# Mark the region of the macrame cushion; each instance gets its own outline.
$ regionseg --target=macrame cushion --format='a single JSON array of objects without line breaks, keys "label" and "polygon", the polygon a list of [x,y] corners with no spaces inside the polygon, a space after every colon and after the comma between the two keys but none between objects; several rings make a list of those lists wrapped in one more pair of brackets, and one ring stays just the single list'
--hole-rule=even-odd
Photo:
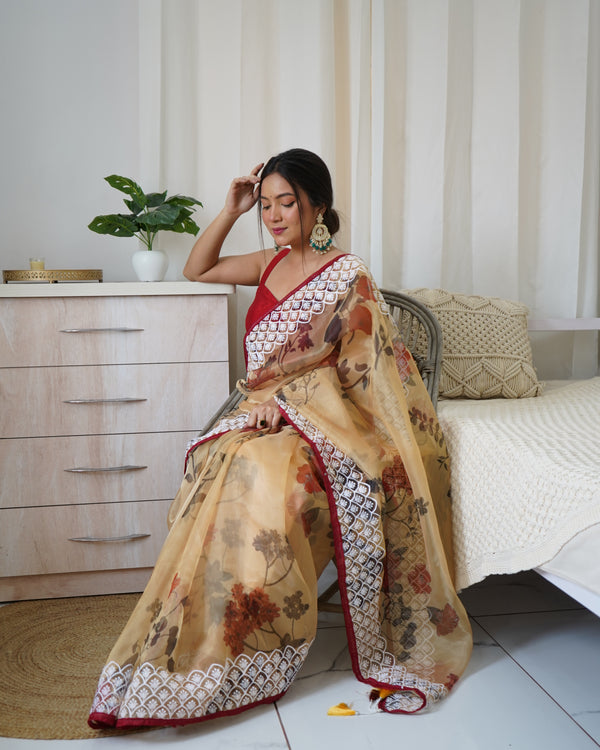
[{"label": "macrame cushion", "polygon": [[439,289],[420,288],[404,291],[424,304],[437,316],[443,335],[443,356],[439,395],[442,398],[520,398],[538,396],[542,389],[533,365],[531,346],[527,330],[527,307],[523,304],[498,298],[454,293]]}]

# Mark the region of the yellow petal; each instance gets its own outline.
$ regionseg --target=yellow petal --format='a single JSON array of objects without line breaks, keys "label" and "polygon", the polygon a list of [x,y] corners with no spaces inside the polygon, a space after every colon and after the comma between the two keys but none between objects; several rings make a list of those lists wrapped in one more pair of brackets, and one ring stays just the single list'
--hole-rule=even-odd
[{"label": "yellow petal", "polygon": [[327,715],[332,716],[351,716],[357,713],[349,706],[345,703],[340,703],[328,709]]}]

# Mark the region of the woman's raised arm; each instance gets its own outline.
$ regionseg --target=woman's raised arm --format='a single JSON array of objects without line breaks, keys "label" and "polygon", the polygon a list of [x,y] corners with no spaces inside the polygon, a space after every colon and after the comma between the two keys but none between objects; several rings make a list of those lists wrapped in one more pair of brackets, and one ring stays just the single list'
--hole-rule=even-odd
[{"label": "woman's raised arm", "polygon": [[182,273],[188,280],[218,283],[228,283],[248,285],[258,285],[262,268],[262,253],[258,252],[237,256],[219,257],[223,243],[238,218],[252,208],[258,199],[259,172],[264,164],[259,164],[246,176],[234,179],[229,189],[223,209],[195,242]]}]

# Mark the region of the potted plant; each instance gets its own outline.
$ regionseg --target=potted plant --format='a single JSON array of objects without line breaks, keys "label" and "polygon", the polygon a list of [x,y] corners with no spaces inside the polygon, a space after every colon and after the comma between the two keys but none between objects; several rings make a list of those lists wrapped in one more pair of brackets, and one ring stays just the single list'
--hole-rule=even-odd
[{"label": "potted plant", "polygon": [[167,198],[167,191],[160,193],[144,193],[141,187],[131,179],[117,175],[111,175],[105,178],[110,186],[131,197],[123,201],[131,213],[124,214],[97,215],[87,227],[94,232],[120,237],[138,237],[147,248],[134,253],[132,261],[138,278],[143,281],[161,281],[164,277],[168,263],[166,255],[162,251],[153,249],[153,243],[159,230],[196,235],[200,229],[191,217],[197,206],[202,206],[201,202],[192,197],[177,195]]}]

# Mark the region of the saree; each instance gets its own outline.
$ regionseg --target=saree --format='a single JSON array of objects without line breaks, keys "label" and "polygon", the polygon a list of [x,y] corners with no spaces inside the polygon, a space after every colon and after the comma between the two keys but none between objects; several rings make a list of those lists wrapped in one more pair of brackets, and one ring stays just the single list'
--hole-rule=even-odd
[{"label": "saree", "polygon": [[[412,356],[401,341],[386,304],[362,259],[349,253],[334,259],[282,300],[271,299],[244,336],[247,377],[236,385],[246,398],[187,450],[183,480],[168,514],[169,533],[148,584],[102,671],[88,721],[91,727],[184,724],[236,713],[283,697],[303,664],[317,631],[317,580],[329,561],[335,560],[349,649],[355,678],[378,690],[378,709],[393,713],[413,713],[449,694],[469,660],[472,641],[468,618],[454,590],[449,459],[435,412]],[[274,397],[284,421],[278,432],[245,427],[252,407]]]}]

